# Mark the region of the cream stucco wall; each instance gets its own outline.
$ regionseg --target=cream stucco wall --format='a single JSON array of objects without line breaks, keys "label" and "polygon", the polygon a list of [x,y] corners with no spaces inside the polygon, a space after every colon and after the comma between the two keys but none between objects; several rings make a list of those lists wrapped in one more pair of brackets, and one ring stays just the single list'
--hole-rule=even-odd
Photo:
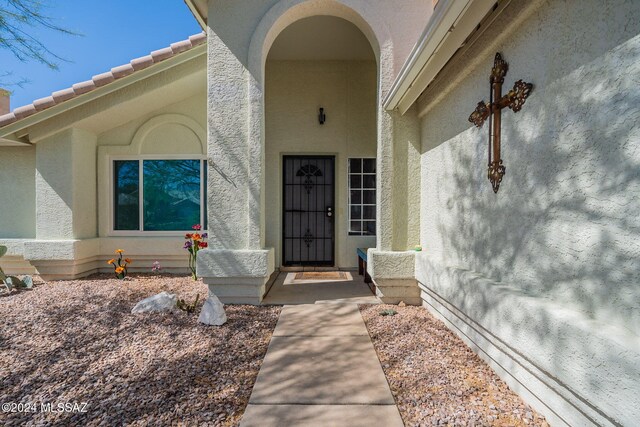
[{"label": "cream stucco wall", "polygon": [[[334,155],[336,160],[335,174],[336,178],[335,235],[336,240],[335,257],[337,267],[350,268],[357,266],[356,247],[376,247],[376,238],[371,236],[348,236],[348,157],[376,157],[376,85],[377,73],[375,61],[268,61],[266,69],[265,119],[266,123],[265,159],[266,169],[266,246],[275,248],[276,267],[281,264],[282,252],[282,155],[317,154]],[[324,108],[327,120],[324,125],[320,125],[317,118],[319,106]]]},{"label": "cream stucco wall", "polygon": [[111,204],[111,190],[110,165],[114,156],[134,156],[147,155],[170,156],[193,155],[197,157],[204,157],[206,153],[206,134],[204,130],[206,125],[206,96],[203,92],[185,100],[177,103],[148,113],[136,118],[130,122],[101,134],[98,139],[98,173],[99,203],[102,208],[99,213],[99,233],[102,238],[114,235],[112,231]]},{"label": "cream stucco wall", "polygon": [[96,137],[91,133],[83,130],[71,128],[60,132],[39,142],[36,147],[36,238],[44,240],[89,238],[97,236],[96,178]]},{"label": "cream stucco wall", "polygon": [[35,238],[35,174],[36,152],[35,147],[0,147],[0,202],[0,238]]},{"label": "cream stucco wall", "polygon": [[[298,0],[294,1],[268,0],[241,2],[234,0],[209,0],[209,25],[244,66],[248,68],[255,52],[251,52],[252,37],[260,30],[261,21],[270,14],[276,16],[283,10],[299,8],[298,18],[324,14],[339,16],[348,8],[364,17],[365,22],[376,31],[376,25],[383,24],[393,40],[377,40],[386,44],[385,48],[393,46],[393,71],[389,78],[393,79],[404,63],[433,11],[432,0],[410,0],[399,2],[384,0]],[[367,37],[376,37],[370,32]],[[374,45],[375,40],[370,40]]]},{"label": "cream stucco wall", "polygon": [[[404,179],[395,177],[394,148],[397,136],[404,135],[398,128],[404,126],[404,120],[383,110],[379,101],[386,96],[396,75],[432,13],[432,2],[420,0],[401,2],[350,0],[274,0],[247,3],[223,0],[211,0],[209,4],[208,37],[208,152],[211,161],[208,190],[209,204],[217,206],[216,214],[209,214],[209,224],[213,235],[209,250],[202,251],[198,267],[206,282],[214,286],[219,282],[222,287],[231,276],[244,283],[243,278],[234,276],[235,271],[222,264],[220,253],[230,253],[235,261],[242,264],[245,257],[248,269],[256,259],[249,251],[275,251],[266,244],[266,201],[272,196],[266,193],[265,110],[265,66],[270,48],[280,33],[291,24],[305,18],[321,15],[339,17],[352,23],[363,33],[371,45],[377,62],[376,156],[378,160],[378,191],[387,195],[379,198],[377,214],[378,224],[376,246],[386,252],[395,248],[394,235],[405,236],[404,241],[417,240],[416,236],[393,232],[395,225],[404,227],[405,221],[393,217],[400,212],[393,208],[393,186]],[[230,271],[229,276],[220,276],[220,271]],[[416,234],[418,228],[413,225],[412,230]],[[417,176],[417,168],[410,175]],[[411,199],[418,200],[415,193]]]},{"label": "cream stucco wall", "polygon": [[[156,74],[98,98],[81,107],[64,110],[52,119],[41,122],[27,130],[34,147],[17,149],[0,148],[15,157],[14,164],[26,166],[14,177],[4,176],[4,168],[0,172],[1,191],[17,177],[23,176],[21,195],[11,209],[18,209],[32,197],[31,211],[21,215],[27,228],[18,223],[17,231],[23,228],[22,235],[12,235],[0,227],[0,243],[9,246],[9,255],[3,259],[3,267],[8,272],[24,273],[36,271],[48,278],[65,278],[79,276],[100,270],[109,271],[106,260],[112,257],[115,248],[121,248],[136,261],[130,270],[150,271],[153,261],[158,260],[169,271],[186,271],[187,260],[180,235],[114,235],[109,230],[112,206],[109,160],[112,155],[146,155],[169,156],[190,154],[204,159],[206,154],[206,89],[204,47],[195,49],[176,59],[176,65]],[[6,217],[3,211],[0,222]],[[9,159],[2,156],[1,162]]]},{"label": "cream stucco wall", "polygon": [[[532,391],[557,413],[548,417],[556,424],[634,425],[640,417],[640,217],[640,4],[636,1],[544,1],[513,3],[465,55],[455,58],[421,98],[422,170],[421,242],[425,250],[417,259],[417,277],[425,290],[426,303],[451,315],[447,318],[488,354],[490,349],[478,343],[493,341],[496,346],[508,346],[510,377],[516,376],[525,395]],[[487,124],[479,130],[466,121],[479,99],[488,99],[488,78],[495,52],[500,51],[510,67],[504,84],[508,89],[518,78],[534,84],[534,90],[520,113],[502,110],[502,152],[507,172],[496,196],[486,177]],[[539,379],[523,380],[533,372]],[[549,399],[551,388],[559,394]]]},{"label": "cream stucco wall", "polygon": [[[124,248],[128,256],[135,260],[131,270],[149,272],[154,261],[159,261],[166,271],[185,271],[187,264],[186,253],[182,247],[184,240],[180,233],[160,233],[156,232],[152,235],[134,232],[113,232],[112,227],[112,198],[111,163],[115,157],[144,156],[191,156],[195,158],[206,158],[206,94],[202,91],[192,97],[157,110],[148,112],[123,125],[103,133],[98,137],[98,185],[100,258],[109,259],[117,248]],[[107,271],[106,264],[100,264],[101,271]]]}]

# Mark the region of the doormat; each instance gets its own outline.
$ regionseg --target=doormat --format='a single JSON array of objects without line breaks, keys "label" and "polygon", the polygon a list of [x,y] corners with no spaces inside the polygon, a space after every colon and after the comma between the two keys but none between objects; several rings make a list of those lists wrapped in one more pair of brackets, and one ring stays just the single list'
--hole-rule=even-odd
[{"label": "doormat", "polygon": [[327,272],[298,272],[295,276],[295,280],[348,280],[346,273],[341,271],[329,271]]}]

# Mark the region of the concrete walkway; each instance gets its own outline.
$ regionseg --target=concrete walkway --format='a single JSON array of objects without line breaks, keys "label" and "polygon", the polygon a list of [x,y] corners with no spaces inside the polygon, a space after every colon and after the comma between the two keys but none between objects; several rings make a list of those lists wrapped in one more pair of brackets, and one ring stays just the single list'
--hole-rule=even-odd
[{"label": "concrete walkway", "polygon": [[366,327],[356,304],[309,304],[309,305],[284,306],[251,395],[249,404],[241,422],[241,427],[298,426],[374,426],[401,427],[403,423],[367,331]]}]

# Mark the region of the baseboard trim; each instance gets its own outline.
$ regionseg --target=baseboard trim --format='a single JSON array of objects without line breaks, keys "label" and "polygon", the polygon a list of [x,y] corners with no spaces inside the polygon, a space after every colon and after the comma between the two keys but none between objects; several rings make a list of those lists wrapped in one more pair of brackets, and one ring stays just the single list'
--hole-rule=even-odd
[{"label": "baseboard trim", "polygon": [[436,317],[441,320],[475,352],[482,359],[518,394],[537,411],[544,415],[551,426],[598,426],[602,425],[619,426],[621,425],[607,417],[563,384],[510,347],[467,315],[424,284],[418,281],[421,291],[422,305]]}]

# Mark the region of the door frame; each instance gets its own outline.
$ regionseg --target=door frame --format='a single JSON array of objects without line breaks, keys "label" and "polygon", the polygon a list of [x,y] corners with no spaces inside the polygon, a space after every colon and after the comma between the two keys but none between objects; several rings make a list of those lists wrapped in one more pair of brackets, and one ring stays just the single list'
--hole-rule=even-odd
[{"label": "door frame", "polygon": [[[281,264],[283,267],[300,266],[314,266],[335,267],[336,233],[337,224],[336,217],[337,211],[335,203],[336,199],[336,168],[337,166],[336,155],[324,154],[288,154],[282,155],[281,178],[282,176],[281,193],[282,197],[281,226],[282,230],[281,235]],[[331,204],[333,211],[332,222],[331,247],[331,261],[314,261],[296,264],[292,263],[287,263],[286,258],[286,248],[285,244],[286,238],[285,234],[286,230],[285,224],[286,218],[286,190],[286,163],[287,159],[294,159],[297,158],[330,159],[333,164],[331,180],[332,178]]]}]

